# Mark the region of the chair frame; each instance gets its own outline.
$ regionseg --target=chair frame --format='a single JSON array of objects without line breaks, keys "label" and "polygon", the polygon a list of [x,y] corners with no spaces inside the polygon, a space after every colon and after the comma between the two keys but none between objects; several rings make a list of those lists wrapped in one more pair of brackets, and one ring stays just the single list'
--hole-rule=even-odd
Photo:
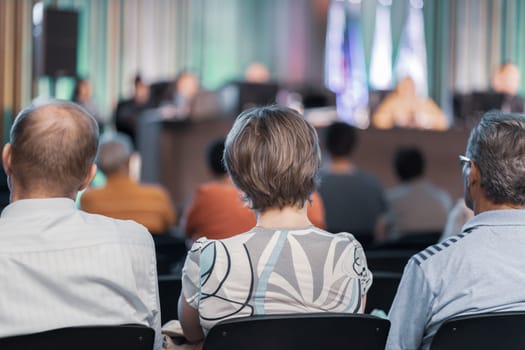
[{"label": "chair frame", "polygon": [[220,322],[211,329],[205,340],[203,350],[210,350],[226,349],[231,350],[243,349],[258,350],[268,349],[275,350],[311,350],[345,348],[375,350],[383,350],[391,323],[387,320],[368,315],[358,314],[328,313],[307,313],[301,314],[264,315],[228,319]]},{"label": "chair frame", "polygon": [[438,330],[432,341],[430,350],[440,350],[445,349],[449,350],[470,349],[483,350],[494,349],[517,350],[525,349],[525,337],[522,330],[525,326],[525,311],[516,311],[514,312],[508,312],[486,313],[466,315],[452,318],[444,322]]},{"label": "chair frame", "polygon": [[113,350],[119,349],[134,350],[152,350],[154,343],[155,333],[153,329],[143,325],[135,324],[125,324],[127,325],[105,326],[85,326],[61,328],[36,333],[0,338],[0,349],[5,350],[30,350],[34,349],[43,350]]}]

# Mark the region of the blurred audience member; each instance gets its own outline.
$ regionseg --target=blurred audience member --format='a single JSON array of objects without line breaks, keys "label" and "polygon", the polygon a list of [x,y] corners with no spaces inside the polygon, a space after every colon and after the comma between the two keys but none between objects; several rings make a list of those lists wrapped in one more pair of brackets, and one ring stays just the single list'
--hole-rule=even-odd
[{"label": "blurred audience member", "polygon": [[325,312],[359,313],[364,311],[367,292],[372,282],[372,276],[367,267],[366,258],[359,242],[349,233],[331,234],[312,225],[308,218],[305,205],[315,190],[321,158],[316,131],[299,113],[286,107],[269,106],[244,111],[236,120],[225,142],[224,162],[233,182],[245,195],[257,217],[257,224],[248,232],[222,240],[199,239],[189,252],[183,269],[182,288],[179,304],[179,319],[186,337],[190,342],[199,343],[216,323],[229,318],[265,314]]},{"label": "blurred audience member", "polygon": [[150,90],[148,85],[137,75],[134,81],[134,94],[132,98],[120,101],[117,106],[115,114],[115,120],[116,130],[129,136],[133,143],[134,147],[136,147],[136,129],[139,123],[138,122],[142,112],[153,107],[153,105],[150,100]]},{"label": "blurred audience member", "polygon": [[253,62],[247,66],[244,73],[244,77],[246,82],[257,83],[268,83],[270,80],[270,74],[269,70],[267,66],[261,63],[257,62]]},{"label": "blurred audience member", "polygon": [[525,188],[523,180],[525,176],[525,115],[495,111],[486,113],[470,133],[465,156],[460,156],[466,205],[473,210],[475,216],[466,223],[459,234],[439,244],[434,245],[415,255],[407,263],[389,315],[391,323],[386,349],[428,349],[437,330],[448,319],[462,315],[479,313],[525,311],[523,281],[525,277],[525,260],[522,255],[525,248]]},{"label": "blurred audience member", "polygon": [[72,101],[80,105],[81,106],[94,117],[97,122],[100,132],[103,130],[104,122],[103,118],[101,116],[97,107],[92,100],[92,89],[91,85],[87,79],[77,79],[73,92]]},{"label": "blurred audience member", "polygon": [[119,219],[133,220],[143,225],[153,234],[164,234],[176,221],[176,213],[168,193],[161,186],[139,184],[130,177],[130,160],[133,150],[128,136],[122,134],[109,137],[100,144],[97,165],[107,178],[106,184],[99,188],[89,188],[80,198],[81,209],[91,213],[100,214]]},{"label": "blurred audience member", "polygon": [[417,96],[414,81],[409,77],[405,77],[397,85],[394,91],[388,95],[382,103],[377,108],[372,118],[372,124],[376,127],[382,129],[387,129],[397,127],[408,128],[444,130],[448,128],[448,122],[446,116],[432,100],[427,98],[421,98]]},{"label": "blurred audience member", "polygon": [[74,200],[78,191],[86,187],[96,173],[96,167],[93,163],[98,147],[98,129],[95,119],[76,104],[64,101],[53,101],[46,104],[25,108],[15,119],[10,136],[11,143],[5,145],[2,156],[3,165],[8,176],[11,192],[11,204],[4,209],[0,218],[2,241],[0,245],[0,280],[2,284],[2,301],[0,305],[0,338],[39,332],[65,327],[103,325],[140,324],[153,328],[156,333],[155,350],[161,350],[160,315],[154,244],[150,234],[141,226],[133,222],[116,220],[99,215],[88,214],[76,208]]},{"label": "blurred audience member", "polygon": [[[223,160],[224,146],[224,140],[220,139],[211,143],[208,152],[208,165],[215,179],[214,181],[199,186],[194,199],[188,210],[185,227],[186,236],[194,240],[204,236],[210,239],[224,239],[248,231],[256,225],[256,218],[252,210],[250,210],[242,199],[242,193],[235,187],[224,166]],[[307,203],[307,214],[311,222],[317,227],[324,228],[324,210],[322,201],[318,193],[314,192],[311,197],[311,201]]]},{"label": "blurred audience member", "polygon": [[374,234],[382,232],[377,226],[381,217],[387,210],[387,206],[383,187],[377,179],[359,169],[352,161],[352,155],[357,142],[357,133],[355,128],[343,122],[335,122],[326,129],[326,147],[330,157],[330,166],[329,171],[322,174],[319,192],[322,198],[325,209],[327,229],[332,232],[350,232],[359,238],[365,236],[371,240]]},{"label": "blurred audience member", "polygon": [[[184,70],[179,73],[171,85],[168,89],[166,99],[161,104],[170,117],[174,117],[179,119],[183,119],[189,117],[192,111],[195,98],[201,90],[200,82],[197,76],[189,70]],[[176,107],[173,109],[166,107]]]},{"label": "blurred audience member", "polygon": [[241,194],[233,184],[224,167],[222,160],[224,148],[224,140],[218,140],[209,145],[208,156],[208,165],[215,179],[214,181],[200,185],[186,216],[185,232],[188,238],[195,240],[204,236],[210,239],[221,239],[233,236],[247,231],[253,227],[255,222],[255,215],[245,204],[241,198]]},{"label": "blurred audience member", "polygon": [[448,215],[445,227],[439,240],[440,243],[451,237],[457,234],[462,231],[462,228],[467,221],[471,219],[474,215],[473,211],[467,207],[464,199],[459,199]]},{"label": "blurred audience member", "polygon": [[393,163],[395,172],[401,184],[386,191],[389,210],[388,219],[391,225],[390,234],[392,238],[410,234],[442,232],[452,205],[452,200],[448,193],[429,182],[425,176],[425,159],[423,154],[417,147],[401,147],[396,150]]},{"label": "blurred audience member", "polygon": [[510,62],[506,62],[498,68],[493,77],[492,83],[492,87],[494,91],[503,95],[503,99],[501,103],[501,110],[508,112],[516,112],[521,113],[525,112],[525,99],[517,94],[520,86],[520,72],[516,65]]}]

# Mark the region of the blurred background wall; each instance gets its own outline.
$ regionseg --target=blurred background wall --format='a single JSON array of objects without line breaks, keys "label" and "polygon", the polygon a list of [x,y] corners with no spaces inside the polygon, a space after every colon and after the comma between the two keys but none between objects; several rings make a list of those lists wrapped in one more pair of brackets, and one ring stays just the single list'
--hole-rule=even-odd
[{"label": "blurred background wall", "polygon": [[[330,0],[44,0],[44,5],[79,10],[78,75],[89,78],[94,87],[94,100],[108,119],[119,97],[129,95],[133,77],[139,72],[149,81],[174,77],[181,68],[191,69],[201,77],[204,87],[214,89],[230,79],[240,78],[248,62],[259,61],[270,67],[273,79],[286,83],[323,84],[323,58],[327,11]],[[455,91],[483,90],[488,88],[491,75],[496,66],[505,61],[513,61],[521,70],[525,71],[525,41],[520,39],[525,30],[525,2],[518,0],[426,0],[424,4],[425,29],[429,85],[429,93],[445,111],[450,110],[451,93]],[[0,106],[4,136],[14,114],[33,97],[49,95],[49,82],[44,78],[36,79],[32,73],[31,60],[32,51],[31,20],[35,0],[1,0],[0,5]],[[369,64],[375,17],[376,0],[361,0],[361,21],[367,66]],[[392,34],[394,57],[409,2],[395,0],[392,5]],[[73,83],[71,79],[64,78],[57,81],[57,97],[70,98]],[[522,81],[521,92],[525,91]]]}]

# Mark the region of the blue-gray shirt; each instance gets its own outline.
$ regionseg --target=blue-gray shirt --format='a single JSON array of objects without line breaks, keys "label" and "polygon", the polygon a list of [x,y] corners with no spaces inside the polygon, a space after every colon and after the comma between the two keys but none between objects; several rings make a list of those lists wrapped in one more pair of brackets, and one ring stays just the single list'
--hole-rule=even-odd
[{"label": "blue-gray shirt", "polygon": [[322,198],[325,210],[325,220],[329,232],[349,232],[359,237],[365,234],[373,234],[379,216],[387,211],[386,199],[382,185],[376,178],[358,169],[351,173],[344,173],[340,174],[326,173],[321,175],[321,183],[319,188],[319,192]]},{"label": "blue-gray shirt", "polygon": [[481,213],[470,220],[463,226],[461,234],[454,236],[439,244],[430,247],[412,257],[406,267],[389,315],[391,326],[386,349],[395,350],[428,349],[434,335],[441,324],[447,319],[461,315],[488,312],[525,311],[525,210],[497,210]]}]

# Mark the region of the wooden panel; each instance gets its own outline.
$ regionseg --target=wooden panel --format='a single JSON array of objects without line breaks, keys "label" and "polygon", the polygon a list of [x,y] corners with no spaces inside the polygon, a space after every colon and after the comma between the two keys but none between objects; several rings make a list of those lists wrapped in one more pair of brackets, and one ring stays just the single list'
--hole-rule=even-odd
[{"label": "wooden panel", "polygon": [[[401,145],[414,145],[420,147],[426,156],[427,164],[427,177],[435,184],[447,190],[454,199],[463,196],[463,190],[458,155],[464,153],[469,132],[468,130],[452,130],[445,132],[440,132],[409,130],[375,130],[371,129],[358,132],[360,137],[354,159],[358,167],[374,175],[387,187],[393,186],[397,184],[392,164],[392,158],[397,147]],[[231,127],[233,120],[216,120],[190,124],[182,124],[164,123],[158,140],[151,140],[147,142],[159,142],[159,164],[157,165],[159,173],[159,181],[168,188],[173,200],[179,208],[185,206],[191,198],[198,185],[211,179],[207,169],[205,154],[208,143],[219,137],[224,137]],[[322,140],[324,131],[320,128],[319,133]],[[329,158],[324,154],[325,163]]]}]

